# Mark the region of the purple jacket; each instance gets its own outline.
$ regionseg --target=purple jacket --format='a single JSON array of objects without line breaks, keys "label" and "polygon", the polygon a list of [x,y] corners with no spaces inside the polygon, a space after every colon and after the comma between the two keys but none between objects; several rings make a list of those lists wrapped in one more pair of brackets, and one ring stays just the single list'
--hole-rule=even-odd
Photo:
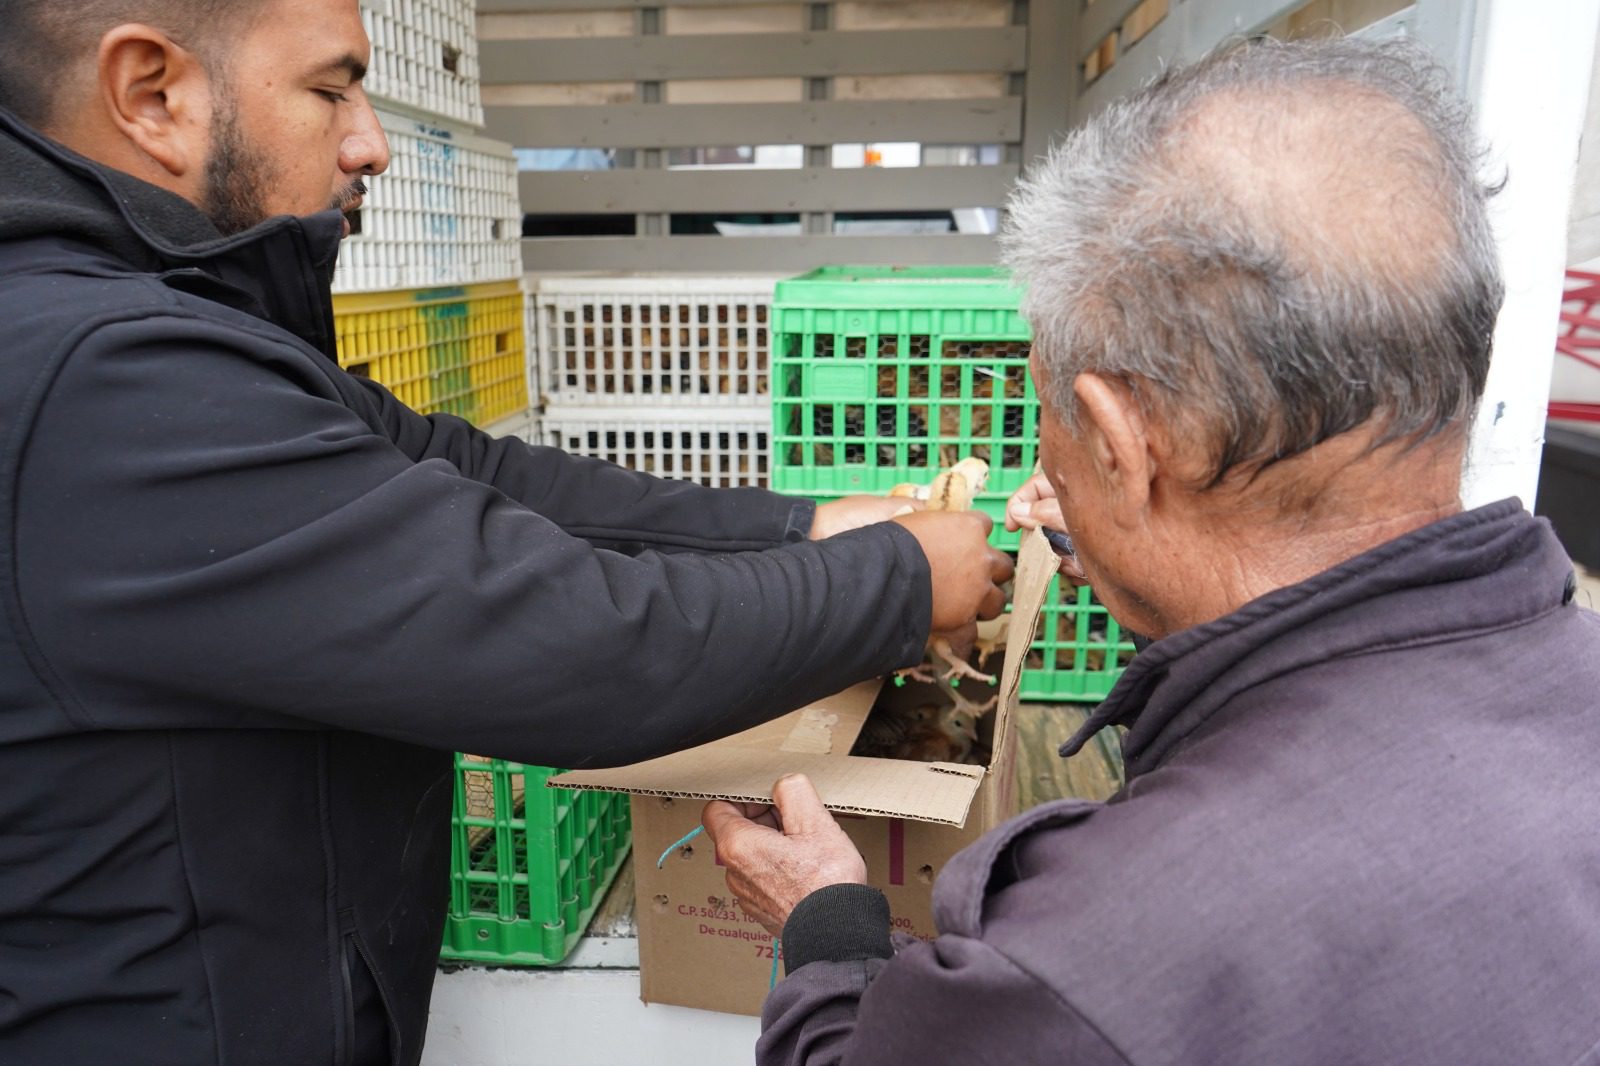
[{"label": "purple jacket", "polygon": [[1093,1064],[1600,1064],[1600,616],[1575,606],[1571,564],[1548,526],[1510,500],[1442,520],[1208,623],[1156,643],[1137,660],[1066,752],[1108,724],[1122,724],[1129,785],[1108,804],[1055,801],[999,827],[949,863],[935,886],[939,939],[890,952],[882,897],[858,886],[826,888],[801,903],[782,935],[793,969],[765,1004],[759,1063],[935,1064],[975,1062]]}]

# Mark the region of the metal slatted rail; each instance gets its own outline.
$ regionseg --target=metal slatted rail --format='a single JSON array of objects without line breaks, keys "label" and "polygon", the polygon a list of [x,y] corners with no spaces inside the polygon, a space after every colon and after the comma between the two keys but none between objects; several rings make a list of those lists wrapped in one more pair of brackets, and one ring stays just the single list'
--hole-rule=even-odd
[{"label": "metal slatted rail", "polygon": [[[976,217],[958,209],[1002,208],[1023,164],[1064,124],[1067,104],[1061,50],[1067,18],[1065,0],[978,0],[970,4],[755,3],[748,0],[669,0],[650,4],[610,0],[480,0],[480,58],[489,134],[524,149],[602,149],[614,169],[523,172],[520,184],[524,211],[551,219],[632,216],[631,233],[619,236],[549,236],[524,240],[524,266],[535,273],[587,270],[799,270],[831,262],[963,263],[993,260],[993,236],[960,228]],[[885,168],[832,166],[833,146],[884,142],[982,149],[982,164]],[[674,150],[754,145],[797,145],[804,164],[798,168],[675,168],[667,165]],[[840,216],[909,215],[951,216],[952,233],[861,236],[841,231]],[[798,218],[800,234],[712,237],[681,221],[732,215],[764,221]]]}]

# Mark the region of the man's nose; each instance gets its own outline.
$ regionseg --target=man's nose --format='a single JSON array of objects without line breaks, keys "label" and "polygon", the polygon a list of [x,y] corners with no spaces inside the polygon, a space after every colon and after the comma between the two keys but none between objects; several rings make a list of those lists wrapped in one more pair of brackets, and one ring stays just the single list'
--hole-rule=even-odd
[{"label": "man's nose", "polygon": [[368,175],[378,175],[387,170],[390,162],[390,153],[386,135],[371,104],[363,98],[357,110],[357,126],[347,134],[341,145],[340,168],[347,173],[362,173]]}]

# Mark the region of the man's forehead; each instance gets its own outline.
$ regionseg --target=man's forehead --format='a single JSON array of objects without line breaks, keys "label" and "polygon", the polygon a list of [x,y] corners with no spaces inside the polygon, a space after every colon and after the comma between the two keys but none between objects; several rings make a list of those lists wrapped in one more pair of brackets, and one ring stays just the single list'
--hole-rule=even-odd
[{"label": "man's forehead", "polygon": [[267,0],[249,33],[248,52],[272,51],[277,62],[285,55],[294,55],[294,69],[305,75],[350,73],[353,79],[365,73],[370,47],[357,0]]}]

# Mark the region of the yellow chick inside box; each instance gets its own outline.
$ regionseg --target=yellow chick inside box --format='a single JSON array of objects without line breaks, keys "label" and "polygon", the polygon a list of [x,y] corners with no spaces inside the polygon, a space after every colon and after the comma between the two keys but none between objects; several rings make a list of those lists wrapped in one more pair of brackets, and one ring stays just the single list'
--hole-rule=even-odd
[{"label": "yellow chick inside box", "polygon": [[658,870],[658,857],[697,826],[706,799],[770,802],[772,784],[785,773],[804,772],[865,857],[870,883],[888,895],[894,930],[925,938],[936,935],[931,910],[931,886],[947,860],[1015,812],[1013,720],[1022,665],[1057,560],[1045,539],[1036,533],[1024,538],[1014,585],[1014,602],[996,709],[980,723],[980,739],[990,752],[986,766],[854,756],[851,750],[877,700],[905,698],[881,681],[862,684],[764,725],[711,744],[628,767],[567,773],[550,779],[549,786],[631,792],[633,851],[643,1001],[756,1015],[768,991],[773,965],[773,940],[730,894],[710,840],[702,834],[672,852]]}]

